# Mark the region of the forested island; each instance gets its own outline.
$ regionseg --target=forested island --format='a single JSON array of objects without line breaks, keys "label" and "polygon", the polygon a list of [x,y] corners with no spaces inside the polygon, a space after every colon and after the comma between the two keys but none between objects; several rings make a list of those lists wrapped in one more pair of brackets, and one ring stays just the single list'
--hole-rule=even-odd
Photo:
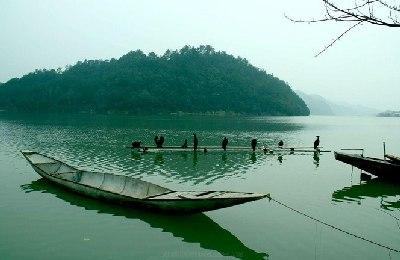
[{"label": "forested island", "polygon": [[130,52],[118,59],[104,60],[86,60],[64,69],[37,70],[19,78],[14,78],[0,85],[0,109],[10,111],[39,112],[87,112],[102,113],[119,112],[137,114],[153,114],[182,112],[187,113],[198,113],[217,112],[256,115],[309,115],[310,111],[302,99],[297,96],[285,82],[252,65],[245,59],[233,56],[221,51],[216,51],[210,46],[204,46],[194,47],[186,46],[179,50],[173,51],[168,50],[163,55],[159,56],[152,52],[147,55],[139,50]]},{"label": "forested island", "polygon": [[400,111],[387,110],[387,111],[382,112],[376,115],[379,117],[400,117]]}]

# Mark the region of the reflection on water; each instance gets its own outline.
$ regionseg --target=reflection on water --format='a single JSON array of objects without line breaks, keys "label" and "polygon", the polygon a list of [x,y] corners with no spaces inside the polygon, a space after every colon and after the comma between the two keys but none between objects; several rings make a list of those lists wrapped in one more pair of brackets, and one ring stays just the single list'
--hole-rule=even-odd
[{"label": "reflection on water", "polygon": [[316,167],[317,168],[319,167],[320,159],[320,152],[316,151],[315,152],[314,150],[313,155],[314,164]]},{"label": "reflection on water", "polygon": [[201,183],[209,184],[223,178],[238,177],[242,178],[249,171],[269,164],[278,163],[273,155],[259,153],[239,152],[216,153],[209,151],[206,155],[203,151],[193,152],[173,152],[151,153],[142,155],[125,148],[134,140],[140,140],[145,145],[154,144],[154,135],[161,133],[165,136],[165,145],[178,145],[195,131],[198,135],[200,145],[219,145],[224,136],[229,137],[229,146],[249,146],[251,138],[257,137],[261,146],[275,146],[278,139],[284,139],[289,143],[295,144],[298,140],[289,141],[294,137],[288,134],[303,129],[305,124],[294,122],[292,118],[253,118],[243,117],[225,118],[201,116],[151,116],[147,117],[87,115],[41,115],[37,117],[30,115],[9,116],[3,115],[2,121],[6,124],[8,136],[6,144],[6,151],[17,151],[23,149],[30,149],[44,153],[83,169],[135,176],[139,178],[151,175],[160,177],[165,182],[172,182],[177,179],[179,183],[188,182],[193,185]]},{"label": "reflection on water", "polygon": [[[84,243],[75,243],[75,231],[67,231],[61,240],[58,232],[50,233],[36,225],[51,215],[45,210],[52,206],[51,213],[63,212],[67,203],[63,201],[49,205],[43,205],[41,200],[30,203],[19,187],[37,177],[19,153],[20,149],[29,149],[41,152],[83,169],[129,175],[179,190],[190,188],[195,190],[222,189],[231,188],[237,190],[266,191],[302,210],[308,206],[307,212],[328,221],[334,215],[336,224],[360,224],[364,230],[358,232],[393,245],[399,245],[398,229],[393,230],[393,224],[386,215],[376,211],[377,205],[383,199],[381,211],[398,217],[400,206],[399,188],[378,184],[375,195],[370,194],[375,181],[360,184],[336,192],[332,198],[332,191],[340,189],[348,182],[347,166],[337,162],[331,154],[323,153],[319,154],[278,151],[271,154],[244,152],[198,152],[137,154],[126,148],[134,140],[140,140],[145,145],[153,145],[156,134],[165,136],[165,146],[180,145],[186,137],[191,143],[193,131],[197,133],[200,146],[219,146],[225,135],[229,140],[229,146],[249,146],[251,138],[257,138],[260,147],[275,147],[280,139],[287,145],[295,147],[310,146],[317,134],[323,137],[323,146],[331,150],[363,146],[372,157],[382,155],[381,146],[377,143],[384,136],[391,153],[400,154],[400,140],[398,136],[400,121],[394,118],[290,117],[281,118],[261,117],[156,116],[80,115],[12,115],[8,113],[0,113],[0,161],[2,165],[0,197],[0,252],[9,251],[16,254],[23,251],[35,259],[44,256],[43,244],[48,244],[57,259],[73,251],[58,240],[67,241],[68,236],[73,238],[69,244],[75,249],[74,253],[84,255],[87,249],[106,255],[111,250],[117,251],[121,258],[126,258],[134,250],[149,256],[160,253],[160,248],[170,248],[172,244],[180,243],[182,250],[192,250],[195,246],[199,250],[233,257],[252,258],[261,258],[259,254],[245,246],[231,234],[203,215],[191,217],[187,220],[177,217],[167,217],[160,219],[156,215],[109,206],[33,182],[27,189],[52,193],[70,203],[93,211],[80,215],[78,208],[73,220],[77,229],[86,229],[86,215],[102,222],[108,218],[111,223],[104,223],[104,232],[114,232],[115,224],[126,217],[129,231],[138,227],[143,228],[143,238],[131,237],[135,244],[130,244],[125,241],[130,232],[115,230],[114,245],[93,244],[90,248]],[[310,235],[309,221],[291,214],[279,207],[268,207],[268,212],[255,204],[227,209],[230,214],[220,211],[211,213],[219,223],[235,227],[234,235],[255,245],[263,252],[269,251],[277,259],[309,259],[315,257],[321,259],[382,259],[382,250],[324,231],[324,245],[314,248],[316,236]],[[160,232],[159,247],[148,246],[154,232],[158,232],[160,228],[174,235],[163,236]],[[22,218],[15,218],[22,205],[27,214]],[[342,206],[346,208],[345,214],[335,214]],[[94,230],[93,236],[102,236],[102,230]],[[354,129],[363,129],[362,134],[354,135]],[[27,222],[28,214],[32,214],[35,221]],[[352,201],[364,201],[362,208]],[[183,238],[187,243],[182,243],[172,236]],[[196,243],[211,250],[205,250],[191,243]],[[34,231],[38,238],[29,239]],[[20,248],[24,245],[24,250],[16,250],[16,245]],[[267,230],[269,236],[265,237],[263,230]],[[329,203],[333,199],[342,203]],[[36,211],[39,204],[42,212]],[[110,217],[114,214],[122,217]]]},{"label": "reflection on water", "polygon": [[199,152],[195,151],[193,153],[193,166],[196,166],[198,162],[198,153]]},{"label": "reflection on water", "polygon": [[359,184],[358,184],[343,188],[342,190],[335,191],[332,195],[332,200],[338,202],[355,202],[360,203],[362,199],[369,198],[380,198],[381,207],[385,209],[391,210],[400,208],[400,184],[389,183],[377,178],[375,178]]},{"label": "reflection on water", "polygon": [[[234,176],[244,176],[249,169],[255,169],[266,165],[277,164],[282,165],[285,157],[287,163],[291,163],[287,159],[294,156],[303,156],[310,157],[310,153],[281,152],[274,154],[259,152],[252,152],[244,151],[240,152],[234,151],[216,151],[204,153],[203,151],[160,151],[156,152],[143,154],[138,152],[131,152],[132,159],[129,164],[124,164],[124,169],[132,176],[137,175],[135,169],[151,169],[155,167],[159,167],[158,171],[167,172],[169,181],[171,181],[171,178],[182,182],[193,182],[194,184],[203,183],[211,183],[219,179]],[[319,167],[319,153],[314,154],[312,161]]]},{"label": "reflection on water", "polygon": [[282,155],[278,155],[278,160],[281,165],[283,161],[283,156]]},{"label": "reflection on water", "polygon": [[251,156],[250,158],[252,163],[255,163],[257,161],[256,154],[257,153],[253,152],[252,151]]},{"label": "reflection on water", "polygon": [[136,161],[140,160],[141,159],[141,155],[138,153],[134,151],[132,151],[131,154],[132,159]]},{"label": "reflection on water", "polygon": [[185,216],[166,214],[155,213],[139,210],[130,209],[118,205],[105,203],[82,196],[65,190],[53,184],[43,178],[21,186],[26,193],[35,192],[50,193],[72,205],[85,208],[87,210],[93,210],[101,214],[109,214],[115,216],[122,216],[131,219],[138,219],[149,224],[152,228],[161,228],[163,232],[169,232],[175,237],[183,238],[183,241],[187,243],[199,243],[202,248],[216,251],[225,256],[232,256],[241,259],[265,259],[269,255],[265,253],[259,253],[247,247],[237,238],[231,233],[220,226],[204,214],[185,215]]},{"label": "reflection on water", "polygon": [[164,158],[162,153],[157,153],[154,158],[154,163],[155,165],[159,165],[160,166],[164,164]]},{"label": "reflection on water", "polygon": [[223,154],[222,152],[222,155],[221,159],[223,163],[223,165],[226,165],[228,157],[227,159],[227,155],[225,151]]}]

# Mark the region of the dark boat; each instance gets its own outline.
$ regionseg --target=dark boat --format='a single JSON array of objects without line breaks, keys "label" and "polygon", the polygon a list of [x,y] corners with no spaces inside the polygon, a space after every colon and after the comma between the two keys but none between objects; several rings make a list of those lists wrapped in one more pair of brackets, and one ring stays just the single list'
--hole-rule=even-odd
[{"label": "dark boat", "polygon": [[384,156],[390,160],[390,162],[397,164],[400,164],[400,157],[388,154],[387,154]]},{"label": "dark boat", "polygon": [[386,160],[375,158],[360,156],[362,155],[349,154],[338,152],[334,152],[335,159],[358,168],[364,171],[381,178],[392,179],[400,180],[400,164],[396,164]]}]

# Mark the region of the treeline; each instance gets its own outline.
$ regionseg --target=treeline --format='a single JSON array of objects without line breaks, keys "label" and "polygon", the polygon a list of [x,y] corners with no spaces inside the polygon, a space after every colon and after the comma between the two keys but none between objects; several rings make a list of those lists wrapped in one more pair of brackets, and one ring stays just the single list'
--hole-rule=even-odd
[{"label": "treeline", "polygon": [[253,66],[245,59],[229,55],[224,52],[217,52],[210,46],[191,47],[186,46],[180,50],[172,51],[168,50],[161,57],[152,52],[146,55],[140,50],[130,52],[118,59],[104,60],[85,60],[63,70],[37,70],[20,78],[14,78],[5,83],[0,85],[0,109],[19,111],[73,112],[90,111],[99,113],[114,112],[127,112],[135,114],[147,114],[179,112],[199,113],[221,111],[245,114],[260,115],[309,115],[309,110],[303,101],[290,88],[285,82]]}]

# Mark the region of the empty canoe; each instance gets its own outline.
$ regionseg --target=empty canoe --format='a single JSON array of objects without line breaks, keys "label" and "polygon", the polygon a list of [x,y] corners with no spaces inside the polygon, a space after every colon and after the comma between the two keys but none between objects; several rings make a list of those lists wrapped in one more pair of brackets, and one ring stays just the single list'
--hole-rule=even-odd
[{"label": "empty canoe", "polygon": [[106,200],[129,205],[135,207],[141,207],[156,210],[190,213],[208,211],[244,203],[264,198],[268,196],[267,194],[225,191],[175,191],[135,178],[123,175],[116,175],[109,173],[103,173],[80,170],[72,166],[50,157],[36,152],[28,151],[21,151],[24,156],[38,174],[44,178],[73,191],[85,195],[98,199]]}]

